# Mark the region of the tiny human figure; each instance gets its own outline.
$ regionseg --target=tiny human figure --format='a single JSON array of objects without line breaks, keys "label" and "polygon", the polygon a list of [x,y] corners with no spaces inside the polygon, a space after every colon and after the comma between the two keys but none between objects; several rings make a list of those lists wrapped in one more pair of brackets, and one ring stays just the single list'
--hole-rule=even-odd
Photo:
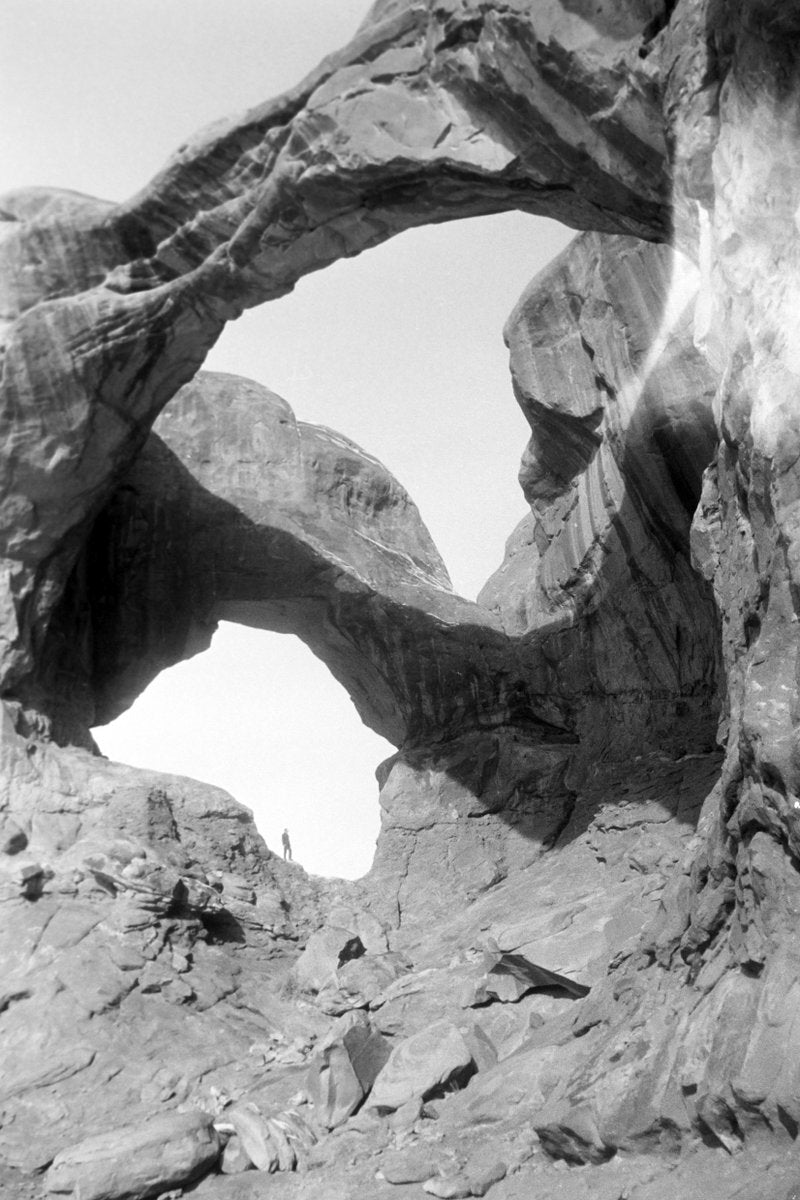
[{"label": "tiny human figure", "polygon": [[288,829],[285,828],[282,835],[283,856],[285,861],[286,860],[292,861],[292,853],[290,839]]}]

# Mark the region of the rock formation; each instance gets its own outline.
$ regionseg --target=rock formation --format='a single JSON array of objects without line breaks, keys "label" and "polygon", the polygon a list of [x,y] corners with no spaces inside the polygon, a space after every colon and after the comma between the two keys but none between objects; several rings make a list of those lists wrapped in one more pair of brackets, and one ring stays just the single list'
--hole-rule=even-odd
[{"label": "rock formation", "polygon": [[[531,1127],[549,1156],[601,1165],[619,1150],[697,1150],[689,1165],[708,1196],[734,1194],[730,1176],[696,1149],[704,1137],[726,1152],[795,1138],[800,1124],[795,999],[800,971],[793,942],[798,896],[797,610],[800,579],[796,314],[800,164],[798,22],[792,5],[644,0],[534,4],[526,0],[379,0],[353,41],[288,94],[189,141],[146,188],[123,206],[41,189],[4,198],[0,625],[2,936],[0,1155],[6,1170],[51,1168],[52,1191],[77,1194],[118,1126],[158,1164],[180,1158],[144,1121],[152,1110],[201,1109],[208,1165],[230,1135],[226,1172],[247,1164],[248,1115],[265,1168],[352,1163],[354,1196],[392,1135],[422,1141],[425,1163],[386,1166],[440,1194],[530,1194],[533,1174],[547,1187],[547,1166],[532,1162]],[[412,502],[380,465],[342,436],[296,423],[286,403],[250,382],[195,374],[226,320],[291,288],[300,276],[417,224],[510,209],[544,213],[587,231],[524,295],[506,328],[515,393],[532,429],[520,476],[531,514],[510,538],[506,560],[474,605],[456,597]],[[220,617],[299,633],[349,689],[361,716],[398,746],[381,773],[384,826],[373,872],[358,886],[314,881],[270,856],[243,809],[208,786],[122,767],[93,756],[89,727],[123,710],[159,669],[202,647]],[[386,1119],[358,1111],[316,1146],[289,1102],[314,1038],[329,1034],[329,1012],[292,998],[296,951],[334,905],[330,926],[366,950],[358,982],[336,966],[330,1003],[364,1009],[382,1037],[424,1040],[438,1021],[462,1029],[460,998],[483,954],[521,955],[581,987],[470,1008],[492,1054],[465,1045],[478,1074],[439,1102],[444,1142],[434,1163],[422,1095]],[[190,1154],[185,1169],[104,1184],[106,1196],[183,1184],[201,1168]],[[379,974],[382,938],[404,967]],[[491,1119],[481,1164],[471,1164],[476,1132]],[[197,1195],[230,1194],[212,1177]],[[776,1158],[770,1182],[789,1185]]]}]

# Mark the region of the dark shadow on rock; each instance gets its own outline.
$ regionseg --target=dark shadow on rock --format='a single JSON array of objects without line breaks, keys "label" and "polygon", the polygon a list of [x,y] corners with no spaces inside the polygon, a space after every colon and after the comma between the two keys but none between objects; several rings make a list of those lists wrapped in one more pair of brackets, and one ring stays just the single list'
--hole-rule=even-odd
[{"label": "dark shadow on rock", "polygon": [[247,935],[242,925],[230,911],[224,908],[201,912],[196,914],[207,932],[209,944],[245,944],[247,940]]},{"label": "dark shadow on rock", "polygon": [[[158,672],[208,644],[220,616],[258,627],[296,634],[320,657],[348,690],[364,722],[399,745],[425,744],[433,731],[442,744],[465,730],[479,731],[508,726],[534,741],[550,744],[574,743],[568,708],[560,696],[547,696],[558,668],[542,668],[532,681],[518,641],[507,636],[479,606],[422,582],[413,590],[402,580],[395,596],[338,569],[315,543],[315,530],[309,521],[301,527],[282,517],[271,527],[259,526],[232,504],[206,491],[155,434],[126,480],[97,521],[70,586],[80,592],[83,623],[73,643],[85,648],[79,667],[96,695],[96,722],[108,721],[129,705]],[[76,612],[73,595],[69,595],[65,611]]]},{"label": "dark shadow on rock", "polygon": [[590,988],[550,970],[539,966],[523,956],[518,954],[503,952],[489,970],[489,975],[510,975],[532,989],[552,989],[557,992],[564,991],[575,997],[583,997],[589,993]]}]

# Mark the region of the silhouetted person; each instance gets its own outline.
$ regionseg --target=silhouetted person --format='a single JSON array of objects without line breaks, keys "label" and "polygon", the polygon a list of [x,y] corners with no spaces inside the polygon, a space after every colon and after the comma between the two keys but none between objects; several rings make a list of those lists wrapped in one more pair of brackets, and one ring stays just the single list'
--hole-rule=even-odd
[{"label": "silhouetted person", "polygon": [[285,828],[282,835],[283,856],[285,860],[292,861],[292,852],[288,829]]}]

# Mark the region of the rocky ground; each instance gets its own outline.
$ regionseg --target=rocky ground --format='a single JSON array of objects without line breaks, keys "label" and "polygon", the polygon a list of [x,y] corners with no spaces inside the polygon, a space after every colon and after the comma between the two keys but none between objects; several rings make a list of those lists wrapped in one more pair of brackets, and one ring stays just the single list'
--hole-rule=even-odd
[{"label": "rocky ground", "polygon": [[[687,1128],[654,1156],[603,1145],[589,1120],[570,1137],[547,1129],[544,1116],[604,1041],[606,971],[652,970],[640,953],[641,933],[661,912],[666,889],[690,849],[700,808],[719,771],[720,754],[640,758],[610,792],[607,767],[588,781],[559,840],[532,862],[481,888],[471,901],[431,922],[424,915],[437,905],[435,876],[408,901],[398,928],[384,920],[370,876],[358,884],[318,880],[270,855],[239,807],[218,791],[175,778],[155,796],[148,776],[76,752],[73,779],[115,781],[114,838],[107,837],[108,805],[82,817],[85,831],[43,879],[18,862],[21,895],[6,881],[6,937],[26,950],[4,982],[3,1035],[12,1043],[17,1022],[19,1054],[6,1059],[0,1144],[6,1162],[0,1182],[8,1200],[61,1195],[83,1200],[146,1196],[345,1198],[424,1195],[661,1200],[674,1196],[782,1200],[800,1173],[790,1148],[774,1144],[735,1155],[710,1136],[705,1144]],[[639,1050],[630,1036],[617,1089],[634,1079]],[[200,868],[195,855],[213,840],[217,847],[217,869]],[[143,1182],[129,1166],[132,1154],[146,1175]]]}]

